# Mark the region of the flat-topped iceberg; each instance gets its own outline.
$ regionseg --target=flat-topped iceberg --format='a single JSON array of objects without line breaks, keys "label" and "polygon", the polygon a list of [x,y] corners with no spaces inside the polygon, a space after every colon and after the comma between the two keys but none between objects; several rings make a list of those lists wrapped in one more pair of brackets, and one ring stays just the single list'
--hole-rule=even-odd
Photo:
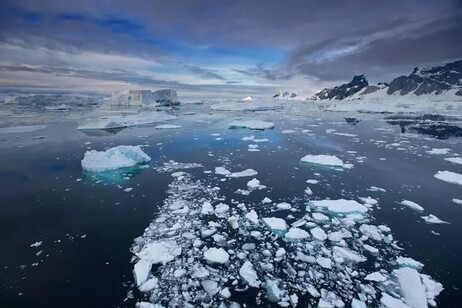
[{"label": "flat-topped iceberg", "polygon": [[94,172],[103,172],[115,170],[121,168],[132,167],[138,164],[148,162],[152,159],[144,152],[143,152],[140,146],[117,146],[104,151],[91,150],[86,152],[82,161],[81,162],[82,168],[87,171]]},{"label": "flat-topped iceberg", "polygon": [[457,173],[449,171],[438,171],[437,174],[434,175],[434,177],[440,180],[450,183],[462,185],[462,174]]},{"label": "flat-topped iceberg", "polygon": [[323,155],[325,154],[317,155],[311,155],[311,154],[303,157],[300,161],[304,163],[308,163],[312,164],[328,166],[333,167],[343,167],[347,168],[352,166],[348,164],[344,164],[342,160],[337,157],[333,155]]},{"label": "flat-topped iceberg", "polygon": [[229,124],[230,129],[231,128],[248,128],[254,130],[260,130],[271,129],[275,126],[273,122],[270,122],[258,120],[241,120],[237,121],[237,120]]},{"label": "flat-topped iceberg", "polygon": [[324,208],[331,212],[340,214],[359,213],[363,213],[367,212],[368,208],[354,200],[339,199],[335,200],[321,200],[311,201],[308,203],[314,206]]}]

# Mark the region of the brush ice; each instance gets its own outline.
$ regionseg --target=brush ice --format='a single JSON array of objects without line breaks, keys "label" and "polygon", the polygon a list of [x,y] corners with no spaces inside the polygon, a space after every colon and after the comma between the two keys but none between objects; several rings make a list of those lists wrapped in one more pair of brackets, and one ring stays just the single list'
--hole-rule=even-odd
[{"label": "brush ice", "polygon": [[203,253],[204,258],[208,263],[213,264],[223,264],[229,261],[229,255],[224,249],[220,248],[210,248]]},{"label": "brush ice", "polygon": [[396,276],[399,283],[400,288],[403,295],[404,302],[408,305],[414,308],[427,308],[427,299],[424,288],[419,273],[413,268],[408,267],[404,267],[394,271],[395,276]]},{"label": "brush ice", "polygon": [[271,129],[275,126],[273,122],[270,122],[258,120],[245,120],[241,121],[234,121],[228,125],[231,128],[248,128],[254,130],[260,130]]},{"label": "brush ice", "polygon": [[450,183],[462,185],[462,174],[457,173],[449,171],[438,171],[437,174],[434,175],[434,177],[440,180]]},{"label": "brush ice", "polygon": [[164,264],[173,260],[181,254],[182,249],[178,245],[174,239],[168,239],[166,240],[162,240],[153,242],[145,245],[141,251],[137,255],[140,259],[149,261],[153,264]]},{"label": "brush ice", "polygon": [[251,262],[246,260],[239,270],[239,273],[243,280],[251,287],[255,288],[259,288],[261,283],[258,278],[257,274]]},{"label": "brush ice", "polygon": [[352,166],[349,164],[345,164],[342,160],[337,157],[333,155],[326,155],[322,154],[320,155],[307,155],[302,158],[301,157],[301,162],[313,164],[320,165],[335,167],[346,167],[350,168]]},{"label": "brush ice", "polygon": [[418,204],[412,201],[406,200],[402,200],[400,203],[400,204],[410,208],[417,211],[424,211],[424,208],[422,207]]},{"label": "brush ice", "polygon": [[287,227],[287,225],[284,219],[280,218],[272,217],[265,217],[267,218],[263,218],[263,222],[272,230],[279,231],[286,231]]},{"label": "brush ice", "polygon": [[132,167],[137,164],[149,162],[151,159],[147,154],[143,152],[140,146],[116,146],[118,147],[111,148],[105,151],[98,151],[94,150],[88,151],[84,154],[84,158],[81,162],[82,168],[87,171],[96,172],[104,172],[119,169],[119,168]]},{"label": "brush ice", "polygon": [[316,207],[324,208],[331,212],[340,214],[357,213],[364,213],[368,211],[367,207],[353,200],[338,199],[336,200],[322,200],[310,201],[310,205],[311,204]]}]

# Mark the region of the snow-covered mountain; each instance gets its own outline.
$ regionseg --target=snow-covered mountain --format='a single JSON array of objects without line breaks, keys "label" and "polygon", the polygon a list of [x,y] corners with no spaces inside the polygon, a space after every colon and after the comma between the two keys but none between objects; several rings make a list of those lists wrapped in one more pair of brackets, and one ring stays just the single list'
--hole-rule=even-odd
[{"label": "snow-covered mountain", "polygon": [[284,99],[296,99],[297,97],[297,93],[293,92],[290,92],[282,90],[272,96],[275,98]]},{"label": "snow-covered mountain", "polygon": [[348,84],[344,84],[330,88],[326,88],[315,94],[312,99],[317,100],[336,99],[336,100],[369,98],[378,96],[397,95],[404,95],[413,94],[418,96],[431,94],[440,95],[444,93],[451,92],[458,96],[462,96],[462,60],[438,66],[425,68],[418,68],[417,66],[409,76],[401,76],[394,79],[389,83],[380,83],[376,85],[369,85],[364,75],[354,76],[352,80]]}]

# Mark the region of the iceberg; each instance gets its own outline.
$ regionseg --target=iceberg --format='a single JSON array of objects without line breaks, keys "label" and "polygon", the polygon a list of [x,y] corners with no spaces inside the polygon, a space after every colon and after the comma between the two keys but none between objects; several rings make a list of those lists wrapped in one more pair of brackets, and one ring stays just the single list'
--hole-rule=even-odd
[{"label": "iceberg", "polygon": [[402,200],[400,203],[400,204],[410,208],[417,211],[424,211],[424,208],[422,207],[418,204],[412,201],[406,200]]},{"label": "iceberg", "polygon": [[181,254],[182,249],[178,245],[174,239],[168,239],[166,240],[162,240],[153,242],[145,245],[141,251],[137,255],[140,259],[149,261],[153,264],[165,264],[173,260]]},{"label": "iceberg", "polygon": [[82,168],[87,171],[94,172],[104,172],[128,167],[132,167],[138,164],[149,162],[152,159],[144,152],[143,152],[140,146],[117,146],[104,151],[91,150],[86,152],[82,161],[81,162]]},{"label": "iceberg", "polygon": [[344,163],[342,160],[337,157],[333,155],[326,155],[322,154],[320,155],[307,155],[302,158],[301,157],[301,162],[306,163],[328,166],[333,167],[350,167],[350,165]]},{"label": "iceberg", "polygon": [[449,224],[449,222],[444,221],[440,219],[436,216],[432,214],[427,215],[429,216],[422,216],[421,218],[425,220],[426,223],[431,224]]}]

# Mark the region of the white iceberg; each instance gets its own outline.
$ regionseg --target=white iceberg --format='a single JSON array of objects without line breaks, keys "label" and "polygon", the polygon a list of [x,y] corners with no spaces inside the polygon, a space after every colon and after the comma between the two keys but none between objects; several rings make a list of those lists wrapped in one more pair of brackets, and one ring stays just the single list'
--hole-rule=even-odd
[{"label": "white iceberg", "polygon": [[417,211],[424,211],[424,208],[422,207],[418,204],[412,201],[406,200],[402,200],[400,203],[400,204],[410,208]]},{"label": "white iceberg", "polygon": [[440,219],[436,216],[432,214],[427,215],[429,216],[422,216],[421,218],[425,220],[426,223],[431,224],[449,224],[449,222],[444,221]]},{"label": "white iceberg", "polygon": [[87,171],[96,172],[104,172],[114,170],[121,168],[132,167],[138,164],[148,162],[152,159],[144,152],[143,152],[140,146],[117,146],[104,151],[91,150],[86,152],[82,161],[81,162],[82,168]]},{"label": "white iceberg", "polygon": [[173,260],[180,255],[182,250],[181,248],[174,239],[168,239],[164,240],[161,240],[146,244],[143,248],[137,255],[140,259],[149,261],[153,264],[165,264]]},{"label": "white iceberg", "polygon": [[345,164],[342,160],[337,157],[333,155],[323,155],[325,154],[317,155],[310,155],[312,154],[304,156],[305,157],[301,158],[301,162],[319,165],[321,165],[333,167],[350,167],[350,165],[349,164]]},{"label": "white iceberg", "polygon": [[343,214],[354,213],[364,213],[368,211],[368,208],[354,200],[339,199],[337,200],[322,200],[310,201],[309,203],[316,207],[324,208],[333,213]]}]

